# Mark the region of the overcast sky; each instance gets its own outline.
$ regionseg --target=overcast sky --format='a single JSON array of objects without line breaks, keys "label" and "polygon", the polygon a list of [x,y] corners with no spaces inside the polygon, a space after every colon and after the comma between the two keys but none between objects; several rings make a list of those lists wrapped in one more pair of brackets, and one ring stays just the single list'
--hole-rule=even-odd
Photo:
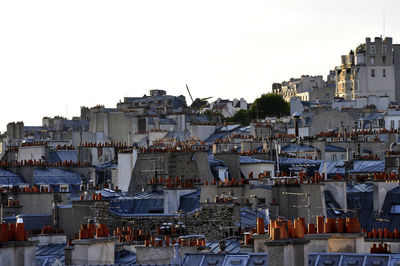
[{"label": "overcast sky", "polygon": [[57,1],[6,1],[0,2],[0,86],[1,90],[0,117],[0,131],[4,131],[9,121],[24,121],[26,125],[41,125],[41,117],[59,115],[71,117],[79,115],[80,107],[101,104],[112,107],[125,96],[142,96],[152,89],[165,89],[169,94],[178,95],[183,94],[191,103],[185,88],[187,82],[194,97],[244,98],[250,102],[263,93],[270,92],[271,84],[304,74],[326,76],[329,70],[340,64],[340,56],[364,41],[367,36],[373,37],[383,35],[383,13],[386,18],[386,36],[392,36],[395,43],[400,43],[400,0],[373,1],[367,0],[302,0],[256,1],[212,0],[192,1],[188,0],[92,1],[79,0]]}]

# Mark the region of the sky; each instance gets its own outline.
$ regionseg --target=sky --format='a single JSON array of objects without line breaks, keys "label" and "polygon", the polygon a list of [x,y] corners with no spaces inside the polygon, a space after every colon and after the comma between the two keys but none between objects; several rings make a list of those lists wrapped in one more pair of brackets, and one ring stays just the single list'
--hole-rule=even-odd
[{"label": "sky", "polygon": [[184,95],[191,104],[185,85],[189,86],[193,97],[236,98],[244,97],[250,103],[262,94],[270,92],[272,84],[303,75],[327,75],[329,70],[340,64],[340,56],[365,41],[365,37],[392,36],[394,43],[400,43],[400,0],[371,0],[294,0],[264,1],[208,0],[197,1],[187,0],[106,1],[98,0],[40,1],[12,1],[0,0],[0,131],[5,131],[7,123],[14,121],[24,121],[25,125],[41,125],[42,117],[59,115],[69,118],[80,115],[80,106],[92,107],[98,104],[113,107],[126,96],[142,96],[152,89],[163,89],[172,95]]}]

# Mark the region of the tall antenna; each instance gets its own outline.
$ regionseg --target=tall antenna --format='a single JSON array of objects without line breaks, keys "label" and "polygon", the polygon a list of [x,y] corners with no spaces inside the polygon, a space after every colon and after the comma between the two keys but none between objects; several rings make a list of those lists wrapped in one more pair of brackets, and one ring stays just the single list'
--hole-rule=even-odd
[{"label": "tall antenna", "polygon": [[385,12],[383,12],[383,38],[385,38]]}]

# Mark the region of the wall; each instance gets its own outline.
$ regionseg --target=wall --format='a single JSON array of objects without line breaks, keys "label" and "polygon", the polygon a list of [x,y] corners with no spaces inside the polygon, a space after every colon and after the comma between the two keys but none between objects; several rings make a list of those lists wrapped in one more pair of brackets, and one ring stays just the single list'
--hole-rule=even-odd
[{"label": "wall", "polygon": [[[324,189],[324,185],[317,183],[314,184],[286,185],[274,185],[272,188],[272,200],[276,199],[276,204],[278,204],[278,213],[271,212],[272,218],[276,218],[276,216],[283,216],[288,218],[293,219],[300,217],[305,217],[306,223],[312,223],[316,224],[316,216],[326,216],[326,211]],[[307,204],[307,199],[305,195],[296,195],[291,193],[296,193],[306,194],[310,195],[310,204],[311,202],[310,214],[311,222],[309,222],[308,216],[309,212],[308,213],[309,208],[306,208]],[[291,194],[284,194],[289,193]]]},{"label": "wall", "polygon": [[99,264],[114,264],[115,258],[114,252],[115,244],[115,239],[111,238],[97,238],[93,239],[73,240],[74,245],[72,251],[71,257],[73,265],[90,264],[90,265]]},{"label": "wall", "polygon": [[110,220],[102,217],[106,217],[106,213],[108,210],[109,203],[104,201],[98,201],[84,200],[82,201],[73,201],[71,205],[60,206],[58,209],[59,221],[59,227],[63,229],[68,238],[74,238],[81,228],[81,224],[87,224],[89,218],[94,218],[95,208],[92,207],[97,204],[99,212],[98,214],[100,223],[105,223]]},{"label": "wall", "polygon": [[13,241],[15,242],[6,242],[0,243],[0,256],[1,260],[0,263],[5,266],[13,265],[36,266],[36,252],[35,254],[36,248],[36,242],[30,241],[17,241],[19,242]]},{"label": "wall", "polygon": [[70,194],[66,192],[54,193],[47,192],[39,193],[22,192],[17,194],[14,200],[19,200],[22,207],[22,214],[53,214],[53,205],[52,201],[54,197],[54,194],[60,195],[63,201],[58,205],[66,204]]},{"label": "wall", "polygon": [[221,153],[219,154],[215,154],[214,157],[215,159],[223,161],[228,168],[228,171],[231,177],[235,179],[240,180],[241,179],[240,170],[239,158],[239,154],[235,153]]},{"label": "wall", "polygon": [[23,147],[19,147],[18,152],[18,159],[19,161],[28,160],[43,160],[48,157],[47,156],[46,147],[44,146],[27,146]]},{"label": "wall", "polygon": [[180,204],[180,197],[194,192],[197,191],[194,189],[190,190],[186,189],[184,189],[174,190],[166,189],[162,192],[164,192],[164,212],[165,214],[174,213],[178,211]]},{"label": "wall", "polygon": [[65,234],[41,234],[37,235],[34,235],[30,237],[29,238],[30,241],[38,241],[38,245],[58,244],[66,244],[67,242],[66,238],[67,239]]},{"label": "wall", "polygon": [[396,99],[397,103],[400,103],[400,44],[397,44],[393,45],[393,57],[395,69],[395,74],[394,72],[395,78],[395,89]]},{"label": "wall", "polygon": [[137,150],[133,150],[132,153],[118,153],[118,178],[114,184],[116,186],[123,191],[128,191],[129,185],[131,181],[132,174],[136,164],[138,156]]},{"label": "wall", "polygon": [[373,201],[374,199],[373,206],[374,212],[381,210],[388,191],[389,191],[399,186],[399,184],[397,183],[388,183],[384,181],[370,181],[373,185]]},{"label": "wall", "polygon": [[346,182],[344,181],[333,181],[327,180],[329,181],[324,181],[324,183],[325,191],[329,191],[335,200],[340,206],[340,208],[344,210],[344,212],[347,212],[347,197]]},{"label": "wall", "polygon": [[258,178],[258,174],[260,173],[264,173],[265,171],[270,172],[270,176],[273,177],[275,176],[275,163],[258,163],[254,164],[240,164],[240,167],[242,172],[245,177],[248,177],[251,171],[253,174],[254,178]]},{"label": "wall", "polygon": [[340,122],[343,121],[343,126],[345,127],[349,126],[350,128],[354,127],[354,122],[357,121],[358,116],[355,114],[351,114],[348,112],[343,112],[345,111],[340,112],[336,110],[321,110],[316,113],[313,117],[309,133],[311,137],[312,136],[320,133],[321,132],[325,132],[331,129],[340,128]]},{"label": "wall", "polygon": [[[135,246],[134,251],[136,254],[136,264],[165,264],[169,265],[171,262],[171,260],[174,256],[174,247],[172,246],[155,247]],[[195,253],[199,252],[197,247],[184,246],[179,248],[179,255],[182,259],[185,253]]]},{"label": "wall", "polygon": [[210,125],[191,125],[190,130],[191,136],[197,138],[198,138],[203,141],[203,140],[207,139],[210,135],[214,133],[216,129],[216,126]]}]

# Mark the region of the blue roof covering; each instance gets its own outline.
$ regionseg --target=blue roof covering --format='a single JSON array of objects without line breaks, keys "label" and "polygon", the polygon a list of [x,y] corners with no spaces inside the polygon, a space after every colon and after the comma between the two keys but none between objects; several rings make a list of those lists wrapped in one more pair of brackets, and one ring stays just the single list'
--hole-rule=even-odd
[{"label": "blue roof covering", "polygon": [[136,265],[136,254],[133,252],[126,250],[116,250],[115,255],[115,265]]},{"label": "blue roof covering", "polygon": [[346,187],[347,193],[367,192],[373,192],[373,184],[369,183],[356,183],[358,184],[350,185],[349,185]]},{"label": "blue roof covering", "polygon": [[384,172],[385,170],[385,161],[383,160],[372,160],[370,161],[354,161],[354,166],[353,170],[349,170],[348,173],[373,173]]},{"label": "blue roof covering", "polygon": [[55,151],[49,151],[48,161],[51,163],[54,163],[66,161],[71,161],[75,163],[77,162],[77,151],[75,150],[57,150]]},{"label": "blue roof covering", "polygon": [[344,161],[340,160],[341,161],[325,161],[320,165],[319,170],[320,173],[326,173],[328,177],[338,174],[342,175],[342,177],[346,173]]},{"label": "blue roof covering", "polygon": [[170,118],[160,118],[159,120],[159,124],[162,125],[176,125],[176,121],[174,119]]},{"label": "blue roof covering", "polygon": [[112,163],[113,162],[109,161],[96,166],[96,170],[111,169],[117,169],[117,165]]},{"label": "blue roof covering", "polygon": [[[20,214],[22,215],[18,215],[23,218],[25,230],[39,230],[43,228],[43,226],[47,225],[51,225],[53,224],[52,215],[34,214]],[[7,223],[15,223],[16,221],[16,217],[14,216],[10,216],[12,217],[7,217],[3,218],[6,222]]]},{"label": "blue roof covering", "polygon": [[177,140],[178,141],[185,141],[189,139],[191,137],[190,132],[191,131],[174,131],[172,132],[168,132],[165,138],[173,138]]},{"label": "blue roof covering", "polygon": [[341,147],[333,146],[335,145],[326,144],[325,147],[325,151],[328,152],[346,152],[346,149]]},{"label": "blue roof covering", "polygon": [[200,197],[201,191],[199,190],[194,192],[180,197],[180,204],[179,209],[185,212],[190,212],[198,208],[199,208]]},{"label": "blue roof covering", "polygon": [[218,169],[218,168],[223,167],[227,167],[225,163],[221,160],[215,159],[214,155],[208,155],[208,159],[210,167],[211,172],[214,178],[218,180],[219,180]]},{"label": "blue roof covering", "polygon": [[96,195],[97,194],[101,193],[102,194],[102,198],[115,198],[120,196],[120,193],[117,192],[110,189],[104,189],[96,191]]},{"label": "blue roof covering", "polygon": [[214,133],[209,136],[205,141],[207,143],[213,143],[217,140],[219,139],[223,139],[224,137],[229,135],[231,133],[227,132],[217,132],[219,133]]},{"label": "blue roof covering", "polygon": [[[226,240],[225,243],[225,252],[231,253],[232,254],[236,254],[241,252],[240,246],[240,242],[241,241],[232,239],[233,240]],[[218,253],[221,251],[220,248],[220,242],[215,241],[211,241],[206,243],[206,246],[210,248],[210,252],[214,253]]]},{"label": "blue roof covering", "polygon": [[240,123],[239,125],[227,125],[222,127],[217,130],[220,132],[229,132],[239,128],[240,127]]},{"label": "blue roof covering", "polygon": [[[349,253],[308,253],[308,266],[327,265],[336,265],[340,266],[349,265],[365,265],[363,266],[379,265],[383,266],[388,265],[398,265],[400,262],[400,254],[371,254]],[[240,253],[235,254],[225,253],[220,253],[216,254],[212,253],[186,253],[183,259],[182,265],[215,265],[219,266],[232,265],[261,265],[268,266],[268,254],[264,253],[246,253],[248,254]]]},{"label": "blue roof covering", "polygon": [[[64,252],[66,245],[64,244],[50,244],[48,245],[40,245],[36,246],[36,265],[39,266],[47,266],[60,265],[64,265],[65,263],[65,250]],[[62,264],[57,264],[58,262]]]},{"label": "blue roof covering", "polygon": [[0,186],[3,185],[8,186],[6,185],[11,185],[15,186],[16,185],[20,185],[25,184],[25,182],[22,177],[12,172],[6,170],[0,169]]},{"label": "blue roof covering", "polygon": [[296,169],[306,169],[308,175],[314,175],[315,171],[319,169],[322,164],[323,161],[319,160],[314,160],[298,158],[280,158],[279,160],[279,164],[280,170],[282,170],[289,174],[293,168]]},{"label": "blue roof covering", "polygon": [[81,174],[74,172],[60,169],[56,168],[50,168],[46,169],[35,169],[34,172],[34,183],[37,184],[80,184],[82,179],[83,178]]},{"label": "blue roof covering", "polygon": [[400,254],[370,254],[348,253],[309,253],[309,266],[316,265],[337,265],[341,266],[348,265],[363,265],[367,266],[374,265],[397,265],[400,261]]},{"label": "blue roof covering", "polygon": [[117,215],[121,214],[122,215],[145,214],[152,213],[164,213],[164,205],[163,194],[159,193],[151,193],[143,192],[138,194],[137,194],[132,197],[122,197],[110,201],[110,211]]},{"label": "blue roof covering", "polygon": [[267,254],[263,253],[251,253],[247,254],[239,253],[235,254],[225,253],[216,253],[218,254],[210,253],[186,253],[183,259],[182,265],[186,266],[187,265],[215,265],[219,266],[226,265],[254,265],[267,266]]},{"label": "blue roof covering", "polygon": [[[373,227],[376,228],[389,228],[390,232],[396,228],[400,228],[400,216],[397,210],[398,206],[400,206],[400,188],[399,186],[387,192],[381,211],[378,218],[382,219],[381,221],[377,220],[372,221],[374,222]],[[393,206],[396,209],[392,209]]]},{"label": "blue roof covering", "polygon": [[266,163],[274,164],[276,162],[274,161],[264,160],[251,157],[252,156],[239,156],[240,165],[241,164],[249,164]]},{"label": "blue roof covering", "polygon": [[295,153],[298,152],[313,152],[317,150],[317,149],[313,147],[308,145],[300,144],[300,145],[296,143],[292,143],[287,146],[281,149],[281,151],[286,153],[291,152]]},{"label": "blue roof covering", "polygon": [[264,209],[258,209],[257,212],[257,216],[256,215],[256,211],[247,207],[244,207],[240,209],[241,221],[240,223],[235,223],[235,225],[244,227],[248,227],[252,228],[256,227],[256,217],[264,218],[265,222],[265,225],[268,225],[269,221],[269,217],[266,217],[266,210]]}]

